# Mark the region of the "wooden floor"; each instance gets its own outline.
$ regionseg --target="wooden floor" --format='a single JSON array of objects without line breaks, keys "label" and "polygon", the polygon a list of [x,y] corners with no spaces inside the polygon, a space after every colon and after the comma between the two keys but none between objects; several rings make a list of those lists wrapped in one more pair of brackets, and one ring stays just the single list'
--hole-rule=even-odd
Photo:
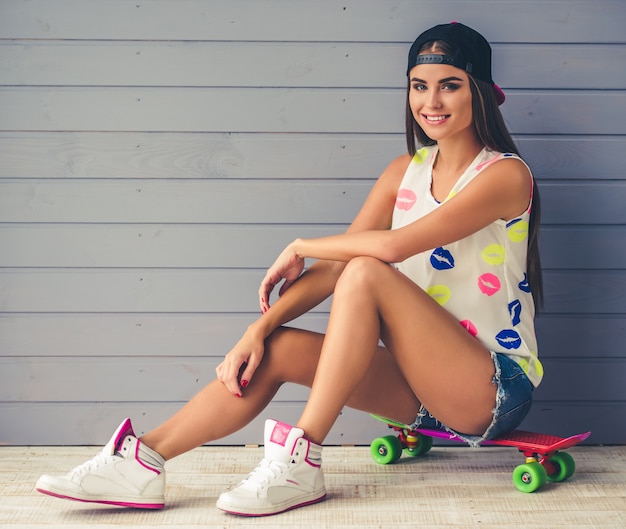
[{"label": "wooden floor", "polygon": [[233,528],[238,527],[313,528],[463,528],[504,529],[512,527],[537,528],[626,528],[626,446],[616,447],[580,446],[570,450],[577,463],[577,472],[571,480],[558,484],[547,484],[542,490],[532,494],[519,493],[511,484],[511,471],[523,458],[515,449],[502,448],[435,447],[428,455],[416,459],[404,458],[394,465],[380,466],[372,461],[367,447],[326,447],[323,454],[328,498],[325,502],[272,517],[249,519],[226,515],[214,507],[217,495],[235,484],[257,464],[262,455],[262,447],[202,447],[168,463],[167,505],[163,511],[139,511],[66,501],[39,494],[33,489],[36,478],[43,473],[61,473],[91,457],[100,449],[90,447],[0,447],[0,526],[4,529],[32,529],[41,527],[98,529],[107,527],[128,528]]}]

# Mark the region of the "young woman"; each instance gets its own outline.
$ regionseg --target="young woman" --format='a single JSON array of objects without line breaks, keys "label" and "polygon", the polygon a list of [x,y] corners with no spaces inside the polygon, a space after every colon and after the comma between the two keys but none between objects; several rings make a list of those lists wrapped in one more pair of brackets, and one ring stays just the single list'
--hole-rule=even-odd
[{"label": "young woman", "polygon": [[[288,245],[268,270],[259,291],[262,316],[251,324],[217,369],[217,377],[173,417],[138,440],[127,418],[98,456],[61,477],[42,476],[36,485],[39,492],[71,499],[146,508],[161,508],[164,503],[164,462],[195,447],[223,437],[245,426],[264,409],[284,382],[311,386],[310,398],[296,427],[268,419],[265,428],[265,459],[240,485],[220,496],[217,507],[234,515],[268,515],[322,500],[325,494],[320,447],[344,405],[410,424],[424,424],[452,430],[473,444],[515,428],[529,411],[533,390],[542,380],[533,324],[536,305],[541,301],[541,276],[537,245],[539,198],[530,170],[519,157],[498,108],[505,96],[491,78],[491,47],[481,35],[465,25],[453,23],[433,27],[419,36],[410,49],[408,61],[407,124],[408,154],[393,160],[378,180],[346,234],[309,240],[299,239]],[[334,294],[326,335],[281,326]],[[270,307],[270,292],[282,282],[279,299]],[[305,258],[318,260],[304,272]]]}]

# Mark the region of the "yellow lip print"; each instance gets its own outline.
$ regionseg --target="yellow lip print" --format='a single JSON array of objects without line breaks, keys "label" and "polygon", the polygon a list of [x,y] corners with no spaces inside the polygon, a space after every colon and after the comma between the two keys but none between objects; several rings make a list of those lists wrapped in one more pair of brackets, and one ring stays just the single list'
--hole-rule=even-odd
[{"label": "yellow lip print", "polygon": [[483,249],[482,256],[483,260],[488,264],[493,265],[498,265],[503,263],[505,259],[505,248],[501,245],[496,244],[492,244]]},{"label": "yellow lip print", "polygon": [[529,226],[526,221],[518,221],[510,226],[507,230],[507,234],[509,238],[512,242],[522,242],[527,238],[528,234]]},{"label": "yellow lip print", "polygon": [[413,162],[419,164],[424,163],[426,160],[428,156],[428,150],[425,146],[416,152],[413,158]]},{"label": "yellow lip print", "polygon": [[451,292],[450,288],[445,285],[433,285],[426,290],[427,294],[431,296],[439,305],[444,306],[449,300],[451,296]]}]

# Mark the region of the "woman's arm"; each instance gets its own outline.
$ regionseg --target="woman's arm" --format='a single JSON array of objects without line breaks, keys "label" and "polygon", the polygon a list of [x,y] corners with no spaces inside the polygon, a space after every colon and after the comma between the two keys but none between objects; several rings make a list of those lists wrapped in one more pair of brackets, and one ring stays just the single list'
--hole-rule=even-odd
[{"label": "woman's arm", "polygon": [[[348,259],[341,259],[318,257],[321,261],[317,262],[301,275],[304,265],[303,261],[296,263],[296,267],[289,275],[289,279],[280,290],[280,298],[272,307],[273,316],[268,333],[278,326],[308,311],[332,294],[336,282]],[[386,168],[374,185],[362,207],[345,234],[352,234],[369,231],[388,230],[390,226],[398,188],[411,158],[408,154],[397,158]],[[270,309],[269,298],[272,289],[266,290],[264,279],[259,290],[259,296],[261,309],[264,313]],[[299,288],[292,294],[288,296],[296,280]],[[325,279],[321,279],[318,270],[328,275]]]},{"label": "woman's arm", "polygon": [[486,169],[453,198],[429,214],[411,224],[397,230],[377,229],[349,232],[345,234],[314,239],[298,239],[288,245],[268,271],[260,289],[261,297],[266,301],[272,289],[284,279],[283,291],[290,286],[307,257],[346,262],[357,256],[371,256],[386,262],[400,262],[412,255],[464,238],[499,219],[507,220],[519,215],[527,209],[531,194],[532,179],[526,166],[518,160],[506,159],[498,162]]},{"label": "woman's arm", "polygon": [[[263,356],[264,351],[263,342],[275,329],[309,311],[330,296],[334,290],[337,280],[345,266],[346,262],[329,259],[321,259],[301,274],[302,267],[289,284],[290,288],[283,288],[280,297],[270,308],[268,291],[265,295],[260,288],[261,309],[263,314],[250,325],[240,340],[228,354],[217,369],[218,378],[224,383],[233,394],[241,394],[239,375],[243,363],[247,365],[240,376],[241,380],[250,381]],[[365,202],[346,233],[355,233],[366,230],[384,230],[390,227],[398,187],[411,158],[407,154],[393,161],[376,181]]]}]

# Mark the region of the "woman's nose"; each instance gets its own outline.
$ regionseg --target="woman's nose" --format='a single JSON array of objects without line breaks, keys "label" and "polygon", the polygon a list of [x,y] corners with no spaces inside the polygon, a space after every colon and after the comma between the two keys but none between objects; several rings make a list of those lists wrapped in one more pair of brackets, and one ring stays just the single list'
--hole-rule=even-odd
[{"label": "woman's nose", "polygon": [[441,106],[440,95],[438,90],[431,90],[428,92],[427,103],[428,107],[433,108],[438,108]]}]

